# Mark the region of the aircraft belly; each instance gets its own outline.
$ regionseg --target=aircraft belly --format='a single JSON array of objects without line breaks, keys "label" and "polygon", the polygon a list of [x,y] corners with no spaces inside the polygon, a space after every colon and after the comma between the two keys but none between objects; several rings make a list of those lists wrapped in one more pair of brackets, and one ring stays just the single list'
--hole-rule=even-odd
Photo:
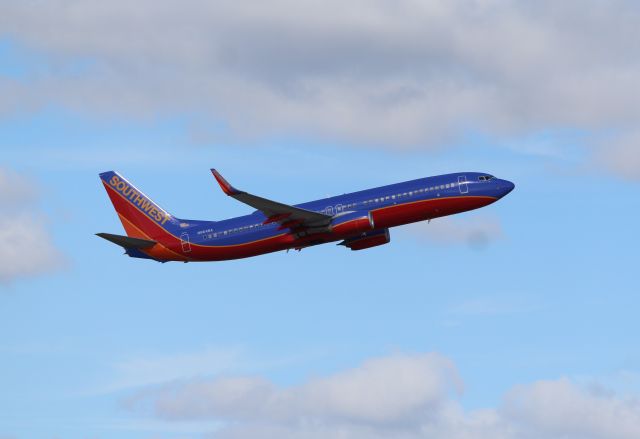
[{"label": "aircraft belly", "polygon": [[387,228],[440,217],[475,209],[488,205],[497,200],[492,197],[464,196],[456,196],[424,200],[383,207],[371,211],[376,228]]}]

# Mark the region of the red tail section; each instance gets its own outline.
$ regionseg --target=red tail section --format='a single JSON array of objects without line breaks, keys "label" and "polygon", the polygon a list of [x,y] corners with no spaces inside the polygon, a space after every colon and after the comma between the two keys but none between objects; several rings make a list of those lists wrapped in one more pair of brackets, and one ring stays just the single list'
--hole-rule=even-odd
[{"label": "red tail section", "polygon": [[176,218],[160,207],[123,177],[114,171],[99,174],[101,179],[128,237],[156,241],[157,245],[143,252],[159,260],[183,260],[187,259],[180,251],[180,220]]}]

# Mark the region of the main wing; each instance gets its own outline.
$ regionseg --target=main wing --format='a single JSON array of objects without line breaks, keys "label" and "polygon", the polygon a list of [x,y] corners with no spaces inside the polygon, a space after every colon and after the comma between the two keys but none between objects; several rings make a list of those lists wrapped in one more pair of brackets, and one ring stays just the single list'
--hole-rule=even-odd
[{"label": "main wing", "polygon": [[264,224],[276,222],[280,223],[280,229],[288,228],[292,230],[320,228],[326,227],[330,223],[332,216],[300,208],[271,200],[248,193],[237,189],[227,182],[217,170],[211,169],[213,175],[221,187],[225,194],[254,208],[262,212],[266,217]]}]

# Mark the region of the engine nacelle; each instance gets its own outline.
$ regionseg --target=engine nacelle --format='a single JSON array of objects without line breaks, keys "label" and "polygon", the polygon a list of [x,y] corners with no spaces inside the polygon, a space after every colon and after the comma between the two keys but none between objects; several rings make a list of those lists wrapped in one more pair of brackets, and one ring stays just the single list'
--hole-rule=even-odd
[{"label": "engine nacelle", "polygon": [[362,236],[345,240],[340,244],[350,248],[352,251],[361,250],[385,244],[390,242],[389,228],[384,228],[386,229],[371,231],[363,234]]},{"label": "engine nacelle", "polygon": [[357,212],[352,212],[337,217],[333,220],[330,226],[331,232],[338,235],[349,236],[358,235],[373,230],[374,224],[372,217],[369,213]]}]

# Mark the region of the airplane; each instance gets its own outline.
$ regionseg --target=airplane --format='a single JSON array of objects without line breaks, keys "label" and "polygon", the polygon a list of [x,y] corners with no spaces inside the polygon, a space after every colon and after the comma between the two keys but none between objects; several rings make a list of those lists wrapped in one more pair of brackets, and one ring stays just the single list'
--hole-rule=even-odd
[{"label": "airplane", "polygon": [[515,186],[512,182],[497,178],[490,174],[474,172],[454,173],[412,180],[294,205],[273,201],[235,188],[214,169],[210,170],[225,194],[257,210],[249,215],[218,221],[180,219],[165,211],[116,171],[108,171],[99,175],[126,232],[126,236],[106,233],[96,235],[124,248],[127,256],[164,262],[171,261],[193,262],[198,261],[218,261],[245,258],[283,250],[298,250],[323,243],[336,242],[354,251],[380,246],[390,242],[389,228],[477,209],[493,203],[511,192]]}]

